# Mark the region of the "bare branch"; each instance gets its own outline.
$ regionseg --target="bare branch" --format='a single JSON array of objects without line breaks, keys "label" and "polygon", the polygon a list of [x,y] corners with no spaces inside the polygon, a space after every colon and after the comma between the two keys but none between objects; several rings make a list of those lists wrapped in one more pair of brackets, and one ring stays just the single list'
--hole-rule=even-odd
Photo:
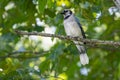
[{"label": "bare branch", "polygon": [[15,31],[17,34],[22,35],[33,35],[47,37],[52,37],[62,39],[69,40],[73,40],[77,41],[84,42],[87,44],[94,45],[107,45],[111,46],[118,47],[120,46],[120,42],[112,41],[102,40],[88,39],[83,39],[79,37],[66,36],[60,35],[51,34],[45,33],[36,32],[32,32],[18,31],[19,30]]}]

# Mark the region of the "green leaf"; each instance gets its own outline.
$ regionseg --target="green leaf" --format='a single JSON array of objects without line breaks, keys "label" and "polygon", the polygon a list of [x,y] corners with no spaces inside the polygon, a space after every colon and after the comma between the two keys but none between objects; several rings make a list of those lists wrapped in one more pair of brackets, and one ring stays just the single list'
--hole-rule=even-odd
[{"label": "green leaf", "polygon": [[36,26],[32,29],[35,31],[36,31],[40,32],[44,30],[44,27]]},{"label": "green leaf", "polygon": [[55,12],[47,8],[46,10],[45,8],[45,14],[46,14],[51,17],[53,18],[55,16]]},{"label": "green leaf", "polygon": [[47,3],[47,0],[38,0],[38,10],[40,14],[43,14]]}]

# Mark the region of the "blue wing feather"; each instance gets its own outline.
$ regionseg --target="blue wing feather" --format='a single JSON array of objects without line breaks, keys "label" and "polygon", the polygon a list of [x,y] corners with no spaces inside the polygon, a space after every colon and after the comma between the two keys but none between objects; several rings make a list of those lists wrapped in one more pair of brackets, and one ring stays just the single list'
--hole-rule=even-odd
[{"label": "blue wing feather", "polygon": [[75,19],[81,30],[83,37],[84,38],[86,38],[85,34],[81,25],[78,18],[75,17]]}]

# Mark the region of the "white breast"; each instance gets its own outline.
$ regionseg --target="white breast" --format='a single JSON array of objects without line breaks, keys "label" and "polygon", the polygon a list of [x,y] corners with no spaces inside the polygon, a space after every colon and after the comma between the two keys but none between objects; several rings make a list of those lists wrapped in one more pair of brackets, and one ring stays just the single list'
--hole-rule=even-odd
[{"label": "white breast", "polygon": [[73,17],[73,19],[70,19],[72,16],[71,17],[65,20],[64,21],[64,26],[66,34],[70,36],[76,36],[83,37],[79,26],[75,21]]}]

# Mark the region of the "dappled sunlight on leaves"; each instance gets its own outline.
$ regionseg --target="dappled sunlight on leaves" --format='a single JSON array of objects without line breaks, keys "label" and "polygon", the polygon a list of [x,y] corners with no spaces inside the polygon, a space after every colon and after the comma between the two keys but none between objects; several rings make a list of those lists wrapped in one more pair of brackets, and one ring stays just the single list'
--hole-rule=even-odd
[{"label": "dappled sunlight on leaves", "polygon": [[80,64],[79,54],[73,42],[65,40],[61,40],[54,38],[49,37],[49,38],[39,36],[23,35],[19,35],[15,33],[15,30],[20,30],[28,32],[36,32],[49,33],[54,34],[65,35],[63,24],[63,18],[60,13],[63,9],[67,8],[71,9],[79,20],[85,32],[86,32],[87,38],[94,39],[109,40],[116,41],[120,41],[120,13],[112,0],[111,1],[107,0],[52,0],[0,0],[0,80],[10,80],[8,79],[14,80],[18,79],[19,80],[95,80],[120,80],[120,46],[109,46],[105,45],[95,46],[94,47],[86,45],[87,49],[87,53],[90,59],[90,63],[84,66]]}]

